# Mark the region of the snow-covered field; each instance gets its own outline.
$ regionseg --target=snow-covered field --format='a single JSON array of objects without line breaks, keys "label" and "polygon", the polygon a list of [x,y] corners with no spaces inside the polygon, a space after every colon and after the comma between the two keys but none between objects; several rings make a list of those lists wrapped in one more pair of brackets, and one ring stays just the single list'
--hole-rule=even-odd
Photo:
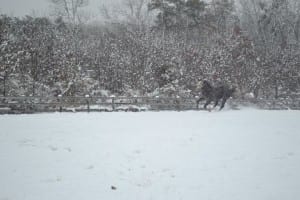
[{"label": "snow-covered field", "polygon": [[300,199],[300,111],[265,111],[250,109],[234,111],[208,112],[201,111],[179,112],[108,113],[62,113],[23,115],[0,115],[0,200],[180,200],[295,200]]}]

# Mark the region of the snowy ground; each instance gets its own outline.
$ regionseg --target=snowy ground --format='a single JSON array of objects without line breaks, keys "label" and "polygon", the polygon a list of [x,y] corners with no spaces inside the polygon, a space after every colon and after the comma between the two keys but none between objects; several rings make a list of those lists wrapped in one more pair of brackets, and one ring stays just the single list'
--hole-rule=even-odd
[{"label": "snowy ground", "polygon": [[141,200],[270,200],[295,200],[300,198],[300,111],[264,111],[245,109],[237,111],[206,112],[202,111],[176,112],[114,113],[63,113],[24,115],[0,115],[0,200]]}]

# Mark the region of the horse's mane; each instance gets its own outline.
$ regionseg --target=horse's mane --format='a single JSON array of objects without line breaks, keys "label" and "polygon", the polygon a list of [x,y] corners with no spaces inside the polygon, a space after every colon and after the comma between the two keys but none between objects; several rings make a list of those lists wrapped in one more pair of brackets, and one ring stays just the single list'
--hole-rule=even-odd
[{"label": "horse's mane", "polygon": [[206,80],[203,81],[203,86],[201,87],[206,88],[213,88],[213,86]]},{"label": "horse's mane", "polygon": [[204,79],[203,84],[201,89],[202,95],[206,96],[210,94],[213,90],[213,86],[206,80],[205,81]]}]

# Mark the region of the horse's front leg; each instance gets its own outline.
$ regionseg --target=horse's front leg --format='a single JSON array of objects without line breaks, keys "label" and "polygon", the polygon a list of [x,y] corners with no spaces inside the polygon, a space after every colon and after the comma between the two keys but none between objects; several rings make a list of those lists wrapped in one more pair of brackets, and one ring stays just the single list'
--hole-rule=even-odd
[{"label": "horse's front leg", "polygon": [[219,99],[215,99],[215,103],[213,108],[214,108],[218,105]]},{"label": "horse's front leg", "polygon": [[223,109],[227,100],[227,98],[225,97],[223,97],[222,102],[220,108],[220,110]]}]

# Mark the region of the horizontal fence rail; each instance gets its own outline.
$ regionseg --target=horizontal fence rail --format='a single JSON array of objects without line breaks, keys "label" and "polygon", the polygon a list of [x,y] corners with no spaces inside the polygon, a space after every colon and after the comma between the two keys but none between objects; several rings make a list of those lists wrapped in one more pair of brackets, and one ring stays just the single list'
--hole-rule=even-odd
[{"label": "horizontal fence rail", "polygon": [[[111,96],[109,97],[93,96],[86,95],[88,96],[78,96],[74,97],[66,96],[51,97],[27,96],[18,96],[0,97],[0,114],[13,113],[24,113],[47,112],[68,112],[87,111],[85,112],[98,111],[108,112],[117,111],[130,111],[134,112],[150,110],[158,111],[161,110],[174,110],[178,111],[187,110],[198,110],[196,101],[198,97],[158,97],[160,96],[152,97],[119,97]],[[300,110],[300,103],[299,99],[274,99],[270,100],[262,99],[253,99],[249,100],[239,99],[229,99],[227,103],[231,109],[238,109],[244,106],[254,106],[263,109],[295,109]],[[202,110],[204,101],[199,106],[200,110]]]}]

